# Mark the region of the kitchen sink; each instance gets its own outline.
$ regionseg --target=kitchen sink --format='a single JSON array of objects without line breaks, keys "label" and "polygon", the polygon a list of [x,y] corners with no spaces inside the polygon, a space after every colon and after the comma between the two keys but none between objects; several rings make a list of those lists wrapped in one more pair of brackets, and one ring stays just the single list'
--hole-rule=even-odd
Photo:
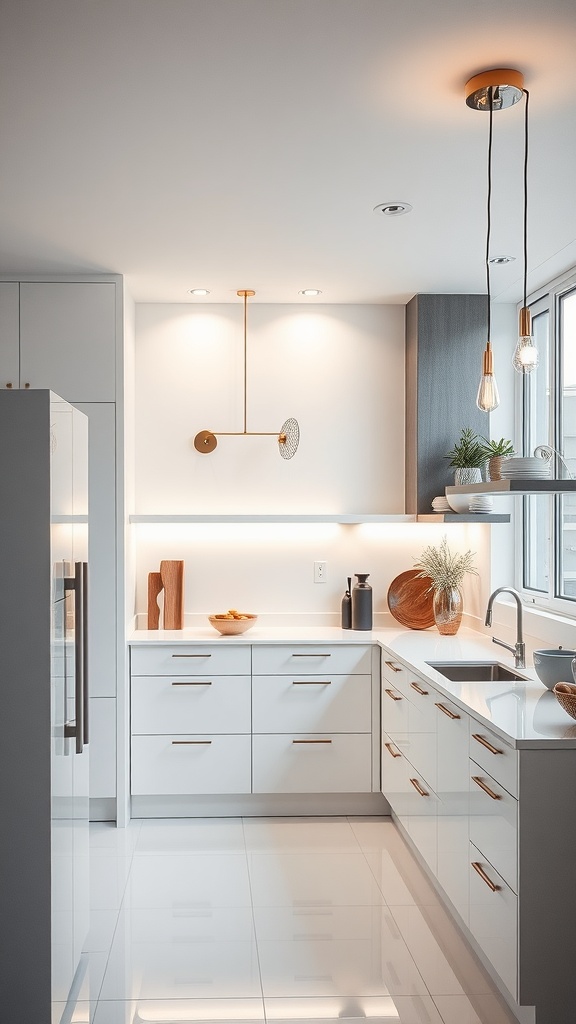
[{"label": "kitchen sink", "polygon": [[451,681],[483,682],[526,680],[526,677],[514,670],[495,662],[426,662],[429,666]]}]

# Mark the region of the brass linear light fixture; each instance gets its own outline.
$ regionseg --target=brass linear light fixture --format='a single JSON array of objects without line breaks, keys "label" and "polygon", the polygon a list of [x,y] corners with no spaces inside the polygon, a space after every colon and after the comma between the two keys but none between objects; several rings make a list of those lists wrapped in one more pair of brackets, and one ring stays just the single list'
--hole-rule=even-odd
[{"label": "brass linear light fixture", "polygon": [[247,299],[255,295],[254,290],[238,290],[236,294],[244,299],[244,431],[228,432],[215,432],[208,430],[202,430],[194,437],[194,446],[197,451],[204,454],[212,453],[217,446],[217,437],[224,436],[276,436],[280,455],[286,460],[292,459],[298,448],[300,435],[298,421],[292,417],[286,420],[282,425],[279,432],[247,432]]},{"label": "brass linear light fixture", "polygon": [[516,70],[507,68],[485,71],[475,76],[466,83],[465,92],[466,104],[473,109],[489,112],[487,211],[487,226],[485,259],[487,290],[487,342],[483,357],[482,374],[479,386],[476,404],[483,411],[493,411],[499,404],[499,396],[493,366],[493,355],[491,345],[491,299],[490,276],[490,249],[492,182],[492,161],[493,113],[512,106],[520,100],[525,92],[523,75]]}]

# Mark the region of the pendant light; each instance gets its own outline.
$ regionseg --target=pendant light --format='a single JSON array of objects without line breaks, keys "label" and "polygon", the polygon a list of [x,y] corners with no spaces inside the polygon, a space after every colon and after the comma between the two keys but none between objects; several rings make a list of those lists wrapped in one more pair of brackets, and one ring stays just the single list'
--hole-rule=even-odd
[{"label": "pendant light", "polygon": [[483,357],[482,374],[477,396],[477,405],[481,410],[490,412],[499,406],[499,396],[494,372],[491,342],[491,303],[489,251],[490,247],[491,217],[493,112],[511,107],[523,97],[523,75],[515,69],[501,68],[483,72],[473,77],[466,83],[465,92],[466,104],[473,109],[489,112],[488,175],[486,252],[485,256],[487,287],[487,342]]},{"label": "pendant light", "polygon": [[538,366],[538,351],[531,331],[531,313],[527,303],[527,235],[528,201],[528,120],[529,92],[524,89],[525,101],[524,142],[524,170],[523,174],[524,194],[524,217],[523,228],[524,248],[523,252],[524,264],[523,289],[523,305],[519,314],[519,335],[513,358],[514,369],[525,376]]},{"label": "pendant light", "polygon": [[237,296],[244,298],[244,430],[237,432],[215,432],[208,430],[201,431],[194,437],[194,446],[197,451],[207,455],[216,449],[218,436],[276,436],[278,445],[279,453],[285,460],[292,459],[298,448],[300,435],[298,421],[292,417],[288,419],[282,424],[280,431],[268,432],[247,432],[247,425],[247,299],[255,295],[254,290],[237,290]]},{"label": "pendant light", "polygon": [[488,170],[487,207],[487,226],[485,260],[487,288],[487,337],[486,348],[483,354],[482,374],[478,390],[476,402],[477,406],[480,410],[489,412],[498,407],[500,399],[493,367],[493,355],[491,345],[491,307],[490,262],[489,258],[490,250],[491,216],[492,173],[493,110],[494,106],[494,87],[489,85],[488,90],[489,116]]}]

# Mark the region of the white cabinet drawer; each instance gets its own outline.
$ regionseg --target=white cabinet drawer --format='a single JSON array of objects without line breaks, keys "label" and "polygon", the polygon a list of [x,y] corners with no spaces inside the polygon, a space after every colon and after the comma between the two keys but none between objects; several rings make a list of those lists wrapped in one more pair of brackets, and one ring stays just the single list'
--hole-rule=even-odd
[{"label": "white cabinet drawer", "polygon": [[408,702],[403,693],[388,680],[382,672],[381,716],[383,729],[389,734],[406,733],[408,729]]},{"label": "white cabinet drawer", "polygon": [[206,674],[200,677],[133,676],[131,683],[132,734],[185,733],[249,733],[251,729],[251,676],[211,676]]},{"label": "white cabinet drawer", "polygon": [[472,761],[470,761],[469,803],[470,817],[470,840],[505,880],[514,892],[518,893],[517,817],[518,804],[516,799]]},{"label": "white cabinet drawer", "polygon": [[381,784],[382,792],[388,801],[394,813],[408,832],[408,821],[409,799],[408,789],[413,790],[408,780],[411,767],[401,752],[406,743],[406,736],[397,736],[393,738],[383,732],[382,741],[381,770]]},{"label": "white cabinet drawer", "polygon": [[253,740],[253,792],[258,793],[325,793],[371,792],[371,763],[372,759],[371,736],[366,734],[341,735],[337,734],[313,736],[301,734],[297,735],[254,735]]},{"label": "white cabinet drawer", "polygon": [[132,741],[132,762],[131,775],[133,795],[181,795],[249,793],[251,788],[251,735],[220,736],[190,735],[169,735],[165,736],[133,736]]},{"label": "white cabinet drawer", "polygon": [[337,674],[361,673],[371,674],[371,647],[367,646],[313,644],[315,645],[253,645],[253,673],[266,675],[279,674],[323,674],[327,672]]},{"label": "white cabinet drawer", "polygon": [[224,646],[195,644],[183,645],[131,646],[131,671],[133,675],[206,675],[244,675],[251,673],[251,649],[249,645]]},{"label": "white cabinet drawer", "polygon": [[383,684],[390,685],[394,688],[401,688],[405,693],[405,683],[408,672],[408,670],[402,663],[397,661],[383,648],[382,655],[381,669]]},{"label": "white cabinet drawer", "polygon": [[470,757],[511,794],[516,797],[518,796],[518,769],[517,752],[514,748],[510,747],[499,737],[490,730],[482,726],[471,717],[470,722],[470,743],[469,747]]},{"label": "white cabinet drawer", "polygon": [[255,676],[253,682],[253,732],[258,733],[321,732],[359,733],[371,731],[371,677],[367,675],[331,675],[326,673],[322,675],[301,676],[297,675]]},{"label": "white cabinet drawer", "polygon": [[469,927],[479,945],[514,998],[517,999],[517,970],[518,930],[517,926],[518,898],[507,885],[505,881],[474,846],[470,843],[470,904]]}]

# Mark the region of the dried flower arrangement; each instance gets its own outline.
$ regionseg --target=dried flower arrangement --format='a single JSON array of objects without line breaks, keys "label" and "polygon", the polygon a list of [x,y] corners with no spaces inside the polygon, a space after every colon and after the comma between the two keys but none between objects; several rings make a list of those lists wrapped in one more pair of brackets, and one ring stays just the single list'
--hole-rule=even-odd
[{"label": "dried flower arrangement", "polygon": [[431,545],[425,548],[414,567],[420,570],[418,577],[431,577],[432,583],[428,592],[432,591],[447,590],[460,587],[466,573],[478,575],[478,571],[474,566],[472,560],[474,553],[469,550],[463,554],[453,553],[449,550],[446,534],[438,547]]}]

